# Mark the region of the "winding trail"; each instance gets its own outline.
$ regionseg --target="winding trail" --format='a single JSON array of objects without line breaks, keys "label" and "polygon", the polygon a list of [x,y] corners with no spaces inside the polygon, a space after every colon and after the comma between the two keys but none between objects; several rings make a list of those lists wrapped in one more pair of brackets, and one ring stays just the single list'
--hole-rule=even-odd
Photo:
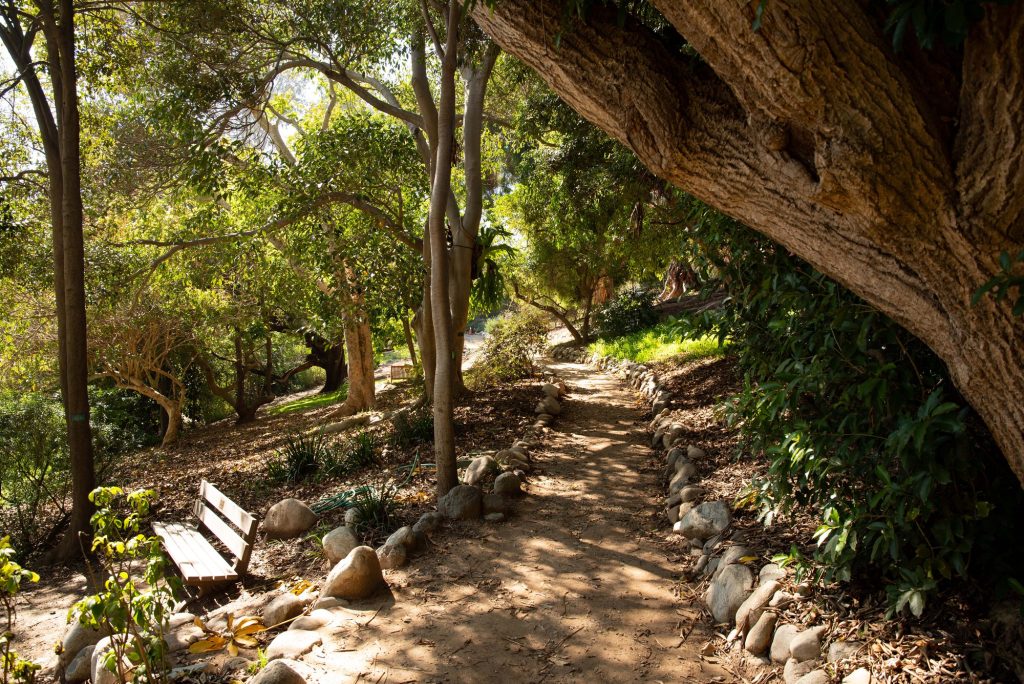
[{"label": "winding trail", "polygon": [[549,367],[569,383],[569,393],[562,415],[534,457],[540,472],[533,476],[512,520],[498,525],[466,524],[406,569],[388,574],[393,593],[382,605],[380,598],[350,607],[353,619],[302,660],[317,671],[321,682],[620,682],[643,681],[686,682],[729,681],[728,672],[700,658],[699,649],[710,635],[700,623],[683,639],[694,623],[695,609],[677,597],[679,560],[662,544],[659,471],[636,428],[643,415],[635,396],[615,377],[579,364],[551,363]]}]

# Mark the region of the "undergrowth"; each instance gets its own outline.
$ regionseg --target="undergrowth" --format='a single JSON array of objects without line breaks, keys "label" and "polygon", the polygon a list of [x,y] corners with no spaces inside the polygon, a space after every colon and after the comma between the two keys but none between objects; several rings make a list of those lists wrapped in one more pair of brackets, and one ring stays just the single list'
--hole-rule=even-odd
[{"label": "undergrowth", "polygon": [[720,344],[718,338],[711,336],[703,336],[692,339],[680,336],[674,323],[664,322],[653,327],[614,338],[597,340],[588,346],[589,351],[623,360],[630,360],[640,363],[659,362],[674,358],[682,360],[691,360],[724,355],[727,345]]}]

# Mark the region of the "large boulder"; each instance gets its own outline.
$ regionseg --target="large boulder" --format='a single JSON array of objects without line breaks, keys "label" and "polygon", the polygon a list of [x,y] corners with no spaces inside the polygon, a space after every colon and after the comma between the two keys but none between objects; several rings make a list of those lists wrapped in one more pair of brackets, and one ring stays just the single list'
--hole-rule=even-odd
[{"label": "large boulder", "polygon": [[458,520],[469,520],[481,518],[482,498],[482,493],[479,488],[469,485],[458,485],[452,489],[438,501],[438,511],[446,518]]},{"label": "large boulder", "polygon": [[704,597],[706,603],[711,611],[716,623],[730,623],[740,607],[750,594],[754,579],[751,571],[745,565],[735,564],[724,567],[723,571],[712,581]]},{"label": "large boulder", "polygon": [[326,578],[322,595],[352,600],[362,599],[371,595],[385,584],[378,556],[372,548],[365,546],[359,546],[352,550],[349,555],[335,566]]},{"label": "large boulder", "polygon": [[360,543],[354,532],[347,526],[341,526],[327,533],[323,538],[322,542],[325,554],[332,567],[343,559],[355,548],[360,545]]},{"label": "large boulder", "polygon": [[494,493],[501,496],[516,496],[522,493],[521,482],[518,476],[511,472],[501,473],[495,480],[494,485]]},{"label": "large boulder", "polygon": [[287,630],[277,635],[266,648],[266,658],[271,661],[281,658],[296,659],[308,652],[315,646],[322,643],[322,637],[318,632],[309,630]]},{"label": "large boulder", "polygon": [[[106,668],[107,654],[114,650],[114,639],[124,637],[116,636],[108,636],[102,638],[95,646],[91,656],[91,684],[118,684],[120,680],[116,673]],[[123,663],[123,669],[127,672],[131,672],[133,666],[125,659]]]},{"label": "large boulder", "polygon": [[469,485],[478,485],[490,474],[497,472],[499,468],[498,462],[492,457],[488,455],[475,458],[472,460],[466,470],[464,477],[464,482]]},{"label": "large boulder", "polygon": [[396,569],[404,566],[407,560],[408,552],[406,547],[401,544],[395,544],[385,543],[375,551],[382,569]]},{"label": "large boulder", "polygon": [[681,519],[679,532],[687,538],[704,540],[723,532],[728,526],[731,520],[731,515],[727,504],[722,500],[703,502],[690,511]]},{"label": "large boulder", "polygon": [[90,679],[92,672],[92,657],[95,649],[95,645],[90,645],[83,648],[75,655],[66,668],[64,672],[64,681],[71,683],[83,682]]},{"label": "large boulder", "polygon": [[317,516],[308,506],[298,499],[288,498],[272,506],[268,511],[263,523],[264,531],[268,539],[289,539],[297,537],[309,530],[316,522]]},{"label": "large boulder", "polygon": [[58,659],[59,667],[64,668],[87,646],[95,646],[106,634],[102,632],[85,626],[76,621],[69,626],[62,640],[61,652]]}]

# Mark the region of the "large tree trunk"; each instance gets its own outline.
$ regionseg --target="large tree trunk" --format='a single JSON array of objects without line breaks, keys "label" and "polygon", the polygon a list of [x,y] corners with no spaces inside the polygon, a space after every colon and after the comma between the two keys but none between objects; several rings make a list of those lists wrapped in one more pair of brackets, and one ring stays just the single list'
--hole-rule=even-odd
[{"label": "large tree trunk", "polygon": [[435,345],[435,370],[433,394],[434,449],[437,477],[437,497],[442,497],[458,483],[454,441],[453,402],[455,374],[451,303],[449,293],[449,266],[445,218],[451,187],[455,102],[455,77],[460,9],[456,0],[450,0],[446,20],[447,42],[442,63],[434,170],[429,209],[429,236],[431,260],[430,277],[430,302],[432,311]]},{"label": "large tree trunk", "polygon": [[324,394],[336,392],[341,389],[347,376],[347,366],[343,343],[336,343],[324,350],[322,354],[317,356],[317,363],[323,367],[326,373],[326,379],[319,393]]},{"label": "large tree trunk", "polygon": [[364,316],[346,314],[345,334],[348,362],[348,393],[345,401],[338,411],[343,415],[350,415],[372,409],[375,404],[374,358],[370,325]]},{"label": "large tree trunk", "polygon": [[760,31],[751,28],[756,3],[656,0],[654,4],[702,57],[691,60],[638,23],[597,5],[586,20],[565,28],[562,0],[502,0],[491,9],[480,3],[473,9],[476,20],[495,40],[529,64],[578,111],[632,149],[651,170],[704,201],[774,239],[858,294],[922,339],[945,360],[959,389],[984,418],[1015,472],[1024,483],[1024,319],[1011,313],[1012,303],[985,298],[972,307],[972,294],[999,271],[998,253],[1024,247],[1024,134],[1024,60],[1017,58],[1024,39],[1024,2],[1002,7],[986,4],[986,18],[970,32],[961,66],[945,67],[937,55],[893,54],[889,37],[861,3],[768,2]]}]

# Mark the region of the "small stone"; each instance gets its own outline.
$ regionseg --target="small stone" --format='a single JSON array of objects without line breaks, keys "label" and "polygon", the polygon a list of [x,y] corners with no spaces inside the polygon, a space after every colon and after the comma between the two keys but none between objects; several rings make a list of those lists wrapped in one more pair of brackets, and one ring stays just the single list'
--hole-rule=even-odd
[{"label": "small stone", "polygon": [[479,488],[469,485],[458,485],[452,489],[439,500],[438,507],[439,512],[447,518],[458,520],[466,520],[477,519],[481,517],[482,492]]},{"label": "small stone", "polygon": [[507,519],[505,513],[499,512],[489,513],[484,516],[485,521],[493,523],[503,522]]},{"label": "small stone", "polygon": [[774,563],[768,563],[759,571],[759,580],[763,583],[774,580],[781,580],[786,577],[786,573],[785,569]]},{"label": "small stone", "polygon": [[385,543],[376,550],[381,569],[396,569],[405,565],[407,560],[407,550],[405,546],[400,544],[394,545]]},{"label": "small stone", "polygon": [[795,587],[796,594],[802,597],[808,597],[812,592],[812,587],[810,583],[806,582],[802,582]]},{"label": "small stone", "polygon": [[721,500],[704,502],[698,505],[680,520],[681,526],[680,532],[688,538],[701,539],[706,539],[722,532],[727,528],[731,520],[729,509],[725,502]]},{"label": "small stone", "polygon": [[784,624],[776,629],[772,641],[770,649],[770,657],[773,663],[783,664],[790,659],[790,644],[793,638],[799,633],[799,629],[795,625],[789,624]]},{"label": "small stone", "polygon": [[268,511],[263,522],[263,529],[268,539],[289,539],[297,537],[309,530],[316,522],[317,516],[307,505],[297,499],[288,498],[272,506]]},{"label": "small stone", "polygon": [[354,529],[361,521],[361,514],[358,508],[348,508],[345,513],[345,525],[350,528]]},{"label": "small stone", "polygon": [[94,646],[103,638],[104,633],[98,630],[87,627],[76,621],[68,627],[62,641],[62,649],[59,659],[59,666],[65,667],[74,659],[81,650],[87,646]]},{"label": "small stone", "polygon": [[779,583],[773,580],[765,584],[760,585],[743,603],[736,612],[736,624],[738,629],[744,631],[759,620],[771,598],[778,589]]},{"label": "small stone", "polygon": [[[91,680],[92,684],[117,684],[120,680],[117,674],[107,669],[105,662],[108,654],[113,648],[113,639],[117,637],[108,636],[103,638],[96,644],[91,657]],[[132,669],[132,664],[126,660],[123,663],[124,669],[129,673]]]},{"label": "small stone", "polygon": [[379,588],[385,584],[378,557],[374,550],[366,546],[355,547],[349,555],[332,569],[325,581],[323,595],[352,600],[362,599],[372,594]]},{"label": "small stone", "polygon": [[697,561],[691,571],[691,574],[695,576],[701,573],[706,567],[710,559],[710,555],[702,554]]},{"label": "small stone", "polygon": [[469,485],[479,485],[489,475],[498,471],[498,462],[492,457],[488,455],[474,458],[470,463],[466,470],[464,477],[464,482]]},{"label": "small stone", "polygon": [[688,445],[687,448],[687,457],[693,460],[698,460],[706,458],[706,452],[702,449],[699,448],[692,445]]},{"label": "small stone", "polygon": [[810,661],[800,662],[790,657],[786,662],[784,666],[783,678],[786,684],[795,684],[804,676],[816,669],[817,665],[814,661]]},{"label": "small stone", "polygon": [[263,610],[263,622],[269,628],[283,623],[301,614],[305,608],[305,604],[300,597],[290,592],[285,592],[272,600]]},{"label": "small stone", "polygon": [[555,385],[551,383],[546,383],[540,388],[547,398],[549,397],[557,400],[561,394],[559,388]]},{"label": "small stone", "polygon": [[360,543],[354,532],[348,526],[342,526],[330,531],[323,537],[322,542],[324,552],[328,560],[332,567],[343,559],[356,547],[360,545]]},{"label": "small stone", "polygon": [[535,408],[535,414],[549,414],[552,416],[556,416],[560,414],[562,409],[558,400],[550,397],[545,397],[544,399],[538,402]]},{"label": "small stone", "polygon": [[332,623],[334,619],[333,614],[328,610],[321,608],[315,608],[310,614],[299,617],[292,622],[289,627],[290,630],[297,630],[316,631]]},{"label": "small stone", "polygon": [[772,598],[769,604],[770,607],[777,608],[784,608],[796,600],[796,597],[789,593],[784,591],[778,591]]},{"label": "small stone", "polygon": [[754,555],[752,551],[746,546],[737,544],[729,547],[725,550],[721,557],[721,561],[719,567],[720,570],[731,564],[742,562],[742,559],[747,558]]},{"label": "small stone", "polygon": [[872,684],[873,679],[871,673],[867,668],[862,667],[853,671],[842,680],[842,684]]},{"label": "small stone", "polygon": [[818,626],[801,632],[795,636],[790,643],[790,656],[800,662],[819,659],[821,655],[821,647],[820,640],[826,629],[824,626]]},{"label": "small stone", "polygon": [[826,660],[830,663],[838,662],[855,656],[863,649],[865,644],[859,641],[834,641],[829,646]]},{"label": "small stone", "polygon": [[390,535],[385,542],[385,545],[398,546],[402,546],[408,549],[415,547],[416,542],[414,533],[411,526],[403,526]]},{"label": "small stone", "polygon": [[346,607],[349,605],[349,601],[331,596],[325,596],[318,599],[313,605],[313,611],[321,610],[330,610],[341,607]]},{"label": "small stone", "polygon": [[289,661],[282,659],[272,661],[250,681],[249,684],[305,684],[305,678],[297,672]]},{"label": "small stone", "polygon": [[755,655],[760,656],[764,655],[768,649],[772,640],[773,633],[778,617],[776,613],[772,612],[763,612],[755,623],[748,631],[744,643],[744,648],[749,652]]},{"label": "small stone", "polygon": [[742,565],[729,565],[722,570],[712,582],[704,596],[704,600],[711,611],[716,623],[730,623],[738,609],[750,594],[753,583],[753,576],[750,570]]},{"label": "small stone", "polygon": [[295,659],[310,651],[315,646],[322,643],[322,637],[318,632],[309,630],[288,630],[281,633],[274,638],[266,649],[266,657],[268,661],[284,658]]},{"label": "small stone", "polygon": [[827,672],[821,669],[815,669],[797,680],[795,684],[830,684],[831,680]]},{"label": "small stone", "polygon": [[492,493],[485,493],[482,497],[482,511],[485,516],[490,514],[497,513],[507,514],[511,510],[512,502],[507,498],[498,494]]},{"label": "small stone", "polygon": [[437,530],[444,518],[440,513],[432,511],[423,514],[413,526],[413,532],[429,536],[432,533]]},{"label": "small stone", "polygon": [[681,502],[692,502],[697,500],[703,495],[705,490],[701,487],[696,485],[686,485],[680,492],[680,498]]},{"label": "small stone", "polygon": [[495,479],[494,486],[494,493],[501,496],[517,496],[522,492],[520,479],[513,473],[503,473]]},{"label": "small stone", "polygon": [[91,678],[92,657],[95,649],[95,645],[89,645],[78,651],[64,671],[64,680],[70,683],[83,682]]}]

